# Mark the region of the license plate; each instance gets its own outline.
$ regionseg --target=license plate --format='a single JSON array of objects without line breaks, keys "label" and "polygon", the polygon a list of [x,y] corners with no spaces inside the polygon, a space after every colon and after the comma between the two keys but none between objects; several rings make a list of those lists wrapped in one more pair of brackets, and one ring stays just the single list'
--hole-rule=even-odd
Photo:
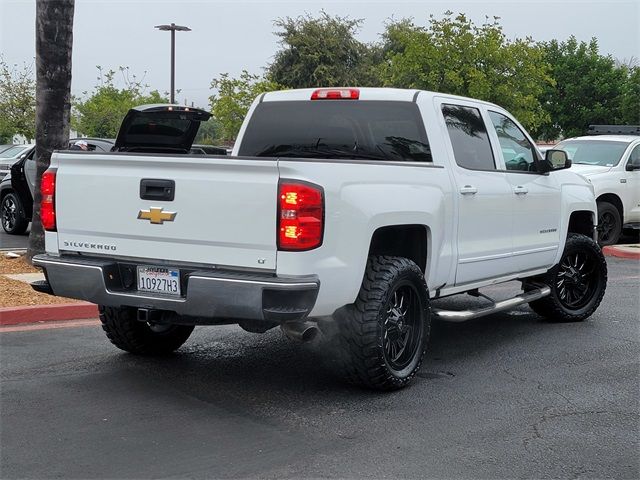
[{"label": "license plate", "polygon": [[164,267],[148,266],[137,266],[138,288],[139,291],[159,293],[180,296],[180,274],[178,269]]}]

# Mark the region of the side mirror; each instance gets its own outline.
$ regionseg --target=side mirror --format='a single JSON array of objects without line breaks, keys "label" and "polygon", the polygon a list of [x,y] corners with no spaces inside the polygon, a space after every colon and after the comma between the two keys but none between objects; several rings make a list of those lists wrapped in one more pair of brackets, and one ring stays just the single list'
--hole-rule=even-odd
[{"label": "side mirror", "polygon": [[544,166],[544,173],[557,170],[566,169],[570,168],[572,164],[565,151],[560,150],[551,149],[546,151],[544,161],[542,162]]},{"label": "side mirror", "polygon": [[625,170],[628,171],[640,170],[640,157],[636,158],[634,158],[626,164]]}]

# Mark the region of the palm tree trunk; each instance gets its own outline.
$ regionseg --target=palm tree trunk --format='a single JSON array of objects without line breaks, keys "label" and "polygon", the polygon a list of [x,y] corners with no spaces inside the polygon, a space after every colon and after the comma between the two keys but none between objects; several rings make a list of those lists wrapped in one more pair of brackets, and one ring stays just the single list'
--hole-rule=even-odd
[{"label": "palm tree trunk", "polygon": [[68,144],[71,96],[70,92],[71,82],[74,0],[36,0],[36,173],[36,182],[34,196],[32,224],[27,255],[29,261],[36,254],[44,251],[44,233],[40,218],[40,178],[49,165],[53,150],[66,148]]}]

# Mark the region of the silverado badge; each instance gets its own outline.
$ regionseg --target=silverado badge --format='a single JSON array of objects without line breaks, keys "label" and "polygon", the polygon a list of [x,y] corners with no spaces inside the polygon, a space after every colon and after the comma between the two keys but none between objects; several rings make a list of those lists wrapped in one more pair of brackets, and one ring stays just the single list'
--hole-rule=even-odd
[{"label": "silverado badge", "polygon": [[173,221],[178,213],[176,212],[163,212],[163,207],[150,207],[150,210],[140,210],[137,219],[148,220],[153,224],[163,224],[164,221]]}]

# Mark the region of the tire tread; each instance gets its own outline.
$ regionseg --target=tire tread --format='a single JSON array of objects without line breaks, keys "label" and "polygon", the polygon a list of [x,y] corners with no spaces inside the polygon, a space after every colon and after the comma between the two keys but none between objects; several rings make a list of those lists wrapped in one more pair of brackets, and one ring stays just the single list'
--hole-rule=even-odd
[{"label": "tire tread", "polygon": [[99,306],[99,316],[104,332],[113,345],[127,352],[144,355],[161,355],[170,353],[176,350],[188,339],[194,328],[193,326],[179,325],[173,325],[169,331],[160,334],[153,332],[144,322],[139,322],[135,317],[136,309],[129,307],[117,307]]},{"label": "tire tread", "polygon": [[555,278],[559,265],[555,266],[548,272],[542,278],[543,283],[550,286],[552,290],[551,295],[529,303],[529,305],[534,312],[550,321],[557,322],[577,322],[582,321],[591,316],[596,310],[600,304],[604,296],[606,290],[607,276],[607,269],[606,260],[599,247],[592,239],[584,235],[576,234],[569,234],[566,244],[565,249],[582,248],[592,249],[596,251],[596,257],[603,276],[601,280],[603,285],[598,291],[595,298],[586,310],[575,313],[567,309],[559,302],[554,289]]},{"label": "tire tread", "polygon": [[342,349],[341,368],[347,379],[352,383],[378,390],[393,390],[401,388],[409,384],[419,369],[423,360],[429,333],[430,320],[427,298],[425,316],[425,339],[418,363],[409,375],[401,379],[391,374],[381,354],[381,348],[378,343],[378,332],[379,328],[378,317],[381,306],[385,303],[388,290],[393,280],[403,272],[410,271],[420,279],[425,292],[428,290],[421,271],[415,263],[403,257],[383,256],[371,256],[368,260],[361,288],[354,304],[344,307],[337,313]]}]

